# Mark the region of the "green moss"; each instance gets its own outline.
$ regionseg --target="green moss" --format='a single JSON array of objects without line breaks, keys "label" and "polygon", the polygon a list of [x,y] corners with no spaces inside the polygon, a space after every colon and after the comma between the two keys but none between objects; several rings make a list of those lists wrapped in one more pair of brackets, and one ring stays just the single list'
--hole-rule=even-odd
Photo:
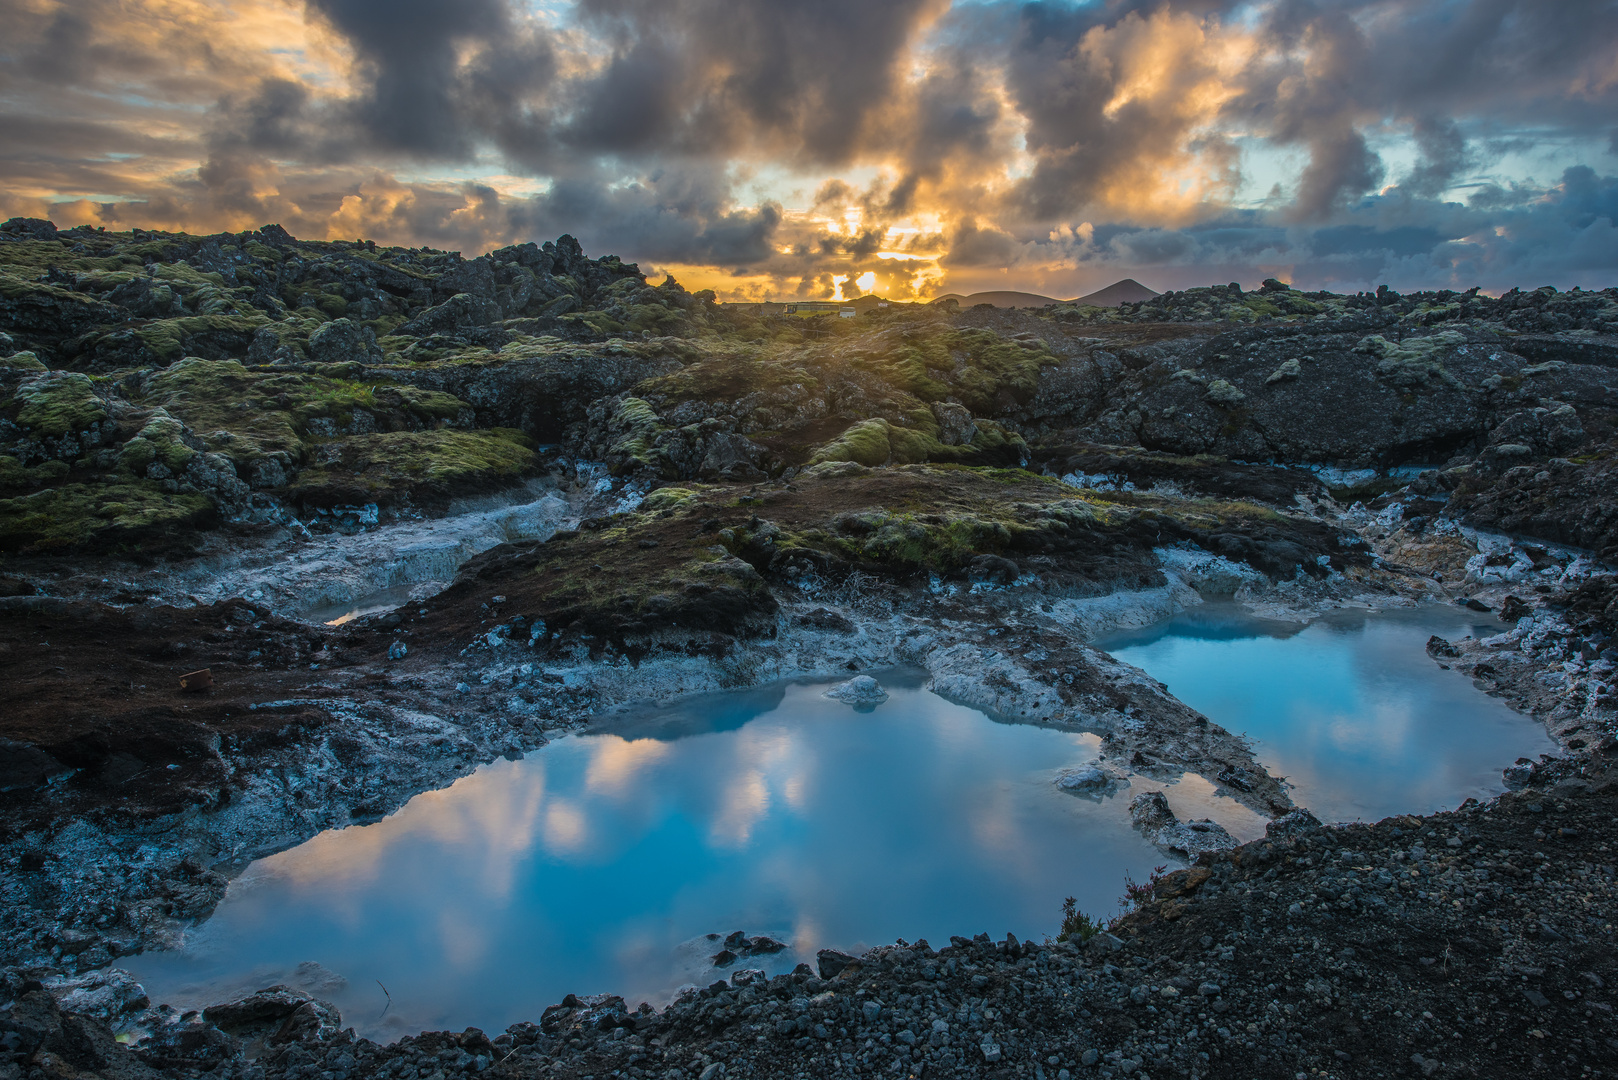
[{"label": "green moss", "polygon": [[648,494],[641,504],[640,508],[642,512],[655,513],[682,509],[694,503],[700,496],[700,491],[685,487],[670,486],[658,489]]},{"label": "green moss", "polygon": [[636,467],[660,467],[662,456],[654,447],[654,440],[663,429],[656,412],[645,400],[635,397],[627,397],[620,402],[611,420],[612,429],[619,436],[608,453],[618,471],[628,471]]},{"label": "green moss", "polygon": [[453,421],[470,408],[468,404],[451,394],[404,385],[380,384],[364,388],[372,407],[379,410],[402,411],[418,418],[436,421]]},{"label": "green moss", "polygon": [[313,380],[301,375],[258,377],[235,360],[211,361],[188,356],[148,380],[142,399],[145,404],[160,406],[199,435],[210,450],[225,453],[240,467],[266,455],[283,454],[295,461],[303,456],[296,411],[306,404],[305,396],[319,398],[320,394],[305,395],[305,386]]},{"label": "green moss", "polygon": [[0,488],[14,488],[32,486],[32,478],[29,470],[24,467],[16,457],[8,455],[0,455]]},{"label": "green moss", "polygon": [[84,431],[92,424],[107,418],[106,409],[90,377],[78,372],[51,372],[34,378],[20,385],[15,399],[21,406],[17,416],[17,423],[38,437],[58,438],[66,434]]},{"label": "green moss", "polygon": [[810,461],[810,465],[831,462],[852,462],[871,467],[887,464],[917,464],[927,462],[966,462],[979,459],[989,461],[1010,455],[1019,456],[1027,447],[1020,436],[991,421],[976,420],[977,433],[970,445],[956,446],[943,444],[936,438],[937,424],[914,428],[893,425],[881,417],[855,423],[835,439],[815,452]]},{"label": "green moss", "polygon": [[[42,283],[14,273],[0,272],[0,298],[15,302],[30,301],[54,305],[52,310],[61,312],[65,309],[65,321],[69,323],[81,323],[86,318],[96,321],[106,309],[94,298],[53,285]],[[74,313],[73,308],[81,309],[79,313]]]},{"label": "green moss", "polygon": [[691,400],[736,400],[751,392],[766,391],[796,382],[814,388],[819,383],[809,372],[792,363],[767,360],[754,349],[699,358],[677,372],[647,380],[637,387],[639,395],[671,404]]},{"label": "green moss", "polygon": [[499,428],[475,431],[449,430],[394,432],[355,436],[329,443],[322,451],[329,463],[304,471],[286,493],[292,500],[324,506],[373,502],[392,505],[408,497],[442,499],[470,493],[529,472],[537,462],[533,441],[517,430]]},{"label": "green moss", "polygon": [[203,494],[166,495],[156,483],[141,480],[110,484],[67,484],[16,498],[0,499],[0,550],[42,552],[82,547],[119,548],[167,545],[184,536],[214,513],[212,504]]},{"label": "green moss", "polygon": [[157,414],[151,417],[141,431],[120,448],[118,458],[120,467],[141,476],[153,462],[160,463],[177,473],[183,471],[197,453],[182,440],[184,425],[160,409]]},{"label": "green moss", "polygon": [[[776,546],[781,549],[808,548],[828,550],[844,560],[887,564],[908,570],[950,571],[965,565],[978,555],[1004,551],[1013,543],[1014,526],[992,517],[967,513],[950,515],[903,513],[882,510],[843,515],[828,527],[777,537]],[[744,530],[735,528],[727,544],[736,552],[745,551],[752,537]]]},{"label": "green moss", "polygon": [[258,328],[268,324],[271,320],[261,315],[196,315],[151,321],[137,328],[136,334],[152,353],[162,361],[170,362],[183,357],[187,341],[194,336],[222,332],[250,338]]},{"label": "green moss", "polygon": [[14,489],[19,488],[30,489],[58,484],[68,477],[72,470],[67,462],[57,460],[47,461],[26,469],[16,457],[0,456],[0,488]]},{"label": "green moss", "polygon": [[1393,385],[1412,388],[1426,387],[1436,380],[1458,387],[1459,383],[1442,363],[1441,352],[1465,342],[1465,335],[1451,330],[1430,336],[1409,338],[1399,343],[1391,342],[1381,335],[1370,335],[1360,340],[1353,350],[1377,358],[1377,374]]},{"label": "green moss", "polygon": [[223,276],[217,273],[200,271],[185,263],[175,262],[158,264],[152,268],[152,277],[156,280],[177,284],[192,289],[211,287],[222,289],[226,288],[227,284]]},{"label": "green moss", "polygon": [[837,439],[823,447],[811,458],[811,465],[825,462],[848,461],[871,467],[879,466],[887,463],[892,454],[889,436],[889,423],[885,420],[878,418],[859,422],[847,429]]},{"label": "green moss", "polygon": [[9,357],[0,358],[0,369],[12,371],[42,372],[48,369],[33,351],[17,352]]},{"label": "green moss", "polygon": [[265,262],[280,263],[285,258],[279,250],[256,240],[250,240],[244,245],[243,250],[252,260]]},{"label": "green moss", "polygon": [[0,265],[8,265],[31,270],[37,270],[62,265],[71,259],[71,254],[60,241],[27,240],[0,245]]}]

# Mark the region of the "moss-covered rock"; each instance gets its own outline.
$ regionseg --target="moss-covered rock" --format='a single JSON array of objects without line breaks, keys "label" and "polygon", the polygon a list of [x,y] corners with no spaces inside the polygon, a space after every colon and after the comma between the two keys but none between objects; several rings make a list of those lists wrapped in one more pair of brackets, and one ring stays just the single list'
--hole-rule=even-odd
[{"label": "moss-covered rock", "polygon": [[1370,335],[1360,340],[1354,350],[1378,359],[1377,374],[1394,386],[1413,389],[1424,388],[1436,382],[1446,383],[1452,386],[1460,385],[1443,364],[1443,353],[1466,341],[1465,335],[1455,331],[1446,331],[1430,336],[1408,338],[1396,344],[1381,335]]},{"label": "moss-covered rock", "polygon": [[31,372],[42,372],[46,370],[46,366],[33,351],[24,351],[15,353],[9,356],[0,357],[0,372],[26,373]]},{"label": "moss-covered rock", "polygon": [[145,476],[151,464],[160,464],[175,474],[182,473],[198,452],[184,441],[186,430],[183,424],[160,408],[152,416],[136,436],[128,440],[118,451],[118,463],[120,467],[137,475]]},{"label": "moss-covered rock", "polygon": [[[80,333],[121,317],[118,309],[94,297],[34,280],[29,276],[9,270],[0,269],[0,330],[24,332],[33,335],[56,337]],[[9,249],[24,245],[5,245]]]},{"label": "moss-covered rock", "polygon": [[38,437],[55,438],[83,431],[107,418],[106,406],[90,377],[79,372],[57,371],[40,375],[19,384],[15,398],[20,407],[16,419],[18,425]]},{"label": "moss-covered rock", "polygon": [[238,361],[186,357],[148,379],[138,397],[142,404],[161,407],[190,428],[209,450],[226,454],[245,475],[263,459],[272,457],[283,470],[309,459],[315,446],[328,439],[383,429],[421,429],[471,421],[471,407],[452,394],[406,385],[378,384],[353,377],[364,372],[359,364],[322,365],[314,373],[250,370]]},{"label": "moss-covered rock", "polygon": [[519,431],[501,428],[475,431],[449,429],[369,434],[336,440],[321,446],[318,465],[303,472],[288,488],[285,495],[294,502],[321,507],[348,505],[438,502],[483,491],[531,472],[538,462],[533,441]]},{"label": "moss-covered rock", "polygon": [[[248,372],[239,361],[185,357],[147,381],[139,398],[143,404],[159,407],[197,433],[209,449],[227,454],[239,467],[249,466],[260,457],[278,455],[297,462],[304,454],[298,426],[300,405],[310,415],[309,404],[291,394],[303,390],[307,380],[301,376],[283,376],[284,383]],[[330,399],[316,392],[312,397]]]},{"label": "moss-covered rock", "polygon": [[614,407],[609,424],[615,439],[608,452],[608,463],[616,473],[629,473],[645,469],[661,474],[664,470],[665,461],[656,444],[657,437],[664,429],[656,411],[645,400],[635,397],[625,397]]},{"label": "moss-covered rock", "polygon": [[669,486],[652,491],[643,500],[640,508],[642,512],[655,513],[678,510],[693,504],[700,496],[700,490],[687,487]]},{"label": "moss-covered rock", "polygon": [[879,417],[854,424],[811,456],[811,464],[846,461],[870,467],[892,464],[914,464],[928,462],[991,464],[1014,464],[1022,461],[1027,446],[1020,436],[991,421],[977,420],[971,443],[964,445],[949,445],[939,441],[937,424],[921,420],[918,427],[902,427]]},{"label": "moss-covered rock", "polygon": [[45,552],[73,549],[149,551],[195,542],[195,531],[214,515],[214,506],[204,494],[168,494],[155,482],[131,480],[113,484],[71,483],[12,498],[0,499],[0,551]]},{"label": "moss-covered rock", "polygon": [[158,364],[168,364],[189,354],[220,359],[229,356],[245,356],[258,329],[270,321],[262,315],[221,314],[217,315],[194,315],[152,321],[141,326],[134,332]]}]

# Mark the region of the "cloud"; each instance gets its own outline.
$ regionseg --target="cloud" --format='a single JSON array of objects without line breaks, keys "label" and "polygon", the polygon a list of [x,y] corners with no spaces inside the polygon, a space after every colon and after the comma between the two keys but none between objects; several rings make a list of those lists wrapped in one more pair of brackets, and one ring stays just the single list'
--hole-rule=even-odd
[{"label": "cloud", "polygon": [[209,231],[279,221],[300,235],[354,237],[473,250],[571,231],[587,244],[734,294],[831,295],[838,280],[898,296],[1010,286],[1069,296],[1133,275],[1157,287],[1275,275],[1333,287],[1608,282],[1618,273],[1610,156],[1618,153],[1618,7],[1609,0],[1341,0],[1112,0],[1108,3],[917,0],[589,0],[543,5],[497,0],[11,0],[0,12],[0,212]]}]

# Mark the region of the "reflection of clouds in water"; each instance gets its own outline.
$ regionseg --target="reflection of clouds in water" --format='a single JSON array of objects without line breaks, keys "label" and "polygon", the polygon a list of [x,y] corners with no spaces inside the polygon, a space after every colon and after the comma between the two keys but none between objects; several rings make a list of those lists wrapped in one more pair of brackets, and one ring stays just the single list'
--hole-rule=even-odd
[{"label": "reflection of clouds in water", "polygon": [[764,774],[756,769],[743,775],[721,780],[725,795],[718,813],[709,824],[708,835],[710,846],[740,848],[748,843],[755,823],[769,811],[770,797]]},{"label": "reflection of clouds in water", "polygon": [[490,943],[489,937],[490,925],[475,922],[467,917],[468,913],[457,907],[445,907],[439,913],[437,923],[442,962],[462,972],[471,971],[484,963]]},{"label": "reflection of clouds in water", "polygon": [[589,838],[589,828],[584,814],[573,801],[554,795],[545,808],[544,819],[544,829],[541,835],[541,841],[547,851],[558,857],[563,857],[581,852]]},{"label": "reflection of clouds in water", "polygon": [[480,771],[446,788],[420,794],[391,816],[375,823],[322,833],[300,846],[263,860],[262,871],[301,886],[316,884],[333,891],[333,905],[358,920],[365,917],[364,909],[344,904],[391,872],[387,862],[393,852],[426,840],[459,852],[463,860],[481,860],[481,866],[459,869],[488,894],[505,897],[512,887],[515,865],[533,846],[535,829],[547,783],[542,761],[522,771],[497,768]]},{"label": "reflection of clouds in water", "polygon": [[800,955],[808,956],[819,950],[826,938],[819,922],[811,913],[800,911],[792,927],[790,945]]},{"label": "reflection of clouds in water", "polygon": [[853,950],[866,943],[1000,926],[1030,937],[1053,928],[1062,895],[1077,894],[1092,908],[1116,896],[1123,869],[1162,862],[1128,826],[1126,808],[1081,808],[1048,784],[1056,768],[1095,756],[1097,737],[989,722],[981,714],[905,687],[872,715],[831,708],[815,685],[781,693],[776,711],[743,725],[657,741],[604,734],[564,738],[520,762],[496,762],[444,792],[424,794],[387,821],[318,838],[282,858],[299,873],[270,875],[251,903],[226,901],[215,918],[214,953],[176,960],[142,957],[137,973],[155,993],[169,993],[187,964],[240,971],[239,963],[271,959],[282,969],[315,958],[360,984],[380,977],[416,1027],[498,1027],[533,1014],[568,991],[609,991],[661,1000],[686,978],[702,977],[708,952],[677,947],[709,931],[769,932],[789,938],[796,953],[748,961],[781,971],[824,946]]},{"label": "reflection of clouds in water", "polygon": [[1335,743],[1345,749],[1352,747],[1371,752],[1389,762],[1401,760],[1409,753],[1418,739],[1416,703],[1409,700],[1390,700],[1385,698],[1376,701],[1365,712],[1365,720],[1355,728],[1352,717],[1344,717],[1333,726],[1333,730],[1342,729],[1345,734],[1343,743]]},{"label": "reflection of clouds in water", "polygon": [[668,943],[664,936],[644,926],[627,928],[616,935],[611,945],[612,955],[621,968],[628,969],[651,965],[668,952]]},{"label": "reflection of clouds in water", "polygon": [[1036,874],[1041,855],[1029,843],[1030,838],[1021,814],[1025,800],[1016,789],[1016,782],[1004,782],[991,786],[985,786],[967,794],[972,808],[968,824],[971,835],[985,860],[993,863],[1001,870],[1023,878]]},{"label": "reflection of clouds in water", "polygon": [[[731,757],[714,779],[722,793],[719,804],[712,812],[708,825],[709,843],[715,847],[741,848],[750,841],[757,823],[767,816],[772,806],[772,793],[793,790],[801,793],[819,764],[819,756],[811,750],[804,731],[779,725],[754,725],[742,728],[731,740]],[[796,811],[801,804],[783,796],[782,803]]]},{"label": "reflection of clouds in water", "polygon": [[[1550,748],[1540,727],[1428,661],[1422,646],[1432,632],[1451,637],[1474,630],[1468,618],[1443,609],[1427,608],[1353,619],[1326,617],[1290,639],[1211,640],[1181,635],[1171,622],[1160,639],[1131,642],[1114,654],[1165,682],[1176,695],[1223,726],[1255,739],[1257,760],[1294,784],[1293,799],[1328,820],[1374,818],[1391,813],[1427,811],[1500,790],[1499,769],[1517,756]],[[1233,626],[1244,617],[1226,614]]]},{"label": "reflection of clouds in water", "polygon": [[652,739],[627,740],[615,735],[602,735],[591,740],[590,759],[585,778],[585,787],[591,794],[635,801],[640,795],[640,789],[632,784],[643,771],[666,758],[672,750],[672,744]]}]

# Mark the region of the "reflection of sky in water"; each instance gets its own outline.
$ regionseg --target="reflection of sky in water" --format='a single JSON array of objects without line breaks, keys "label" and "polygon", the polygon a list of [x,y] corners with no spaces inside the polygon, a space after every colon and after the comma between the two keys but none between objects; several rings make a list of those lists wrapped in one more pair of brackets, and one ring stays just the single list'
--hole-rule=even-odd
[{"label": "reflection of sky in water", "polygon": [[[819,949],[983,931],[1031,937],[1054,931],[1065,895],[1098,915],[1113,910],[1126,870],[1138,878],[1165,859],[1128,827],[1127,798],[1157,784],[1142,780],[1102,805],[1061,793],[1051,783],[1055,770],[1094,758],[1096,738],[992,721],[979,712],[947,703],[897,674],[886,679],[892,698],[868,714],[822,699],[820,686],[783,685],[701,699],[621,719],[610,731],[559,740],[521,762],[495,762],[447,789],[423,794],[383,822],[331,832],[249,868],[211,920],[190,935],[187,952],[130,958],[154,1000],[196,1006],[287,977],[294,965],[311,959],[349,979],[349,989],[331,996],[360,1031],[387,1037],[424,1028],[479,1026],[495,1032],[570,993],[613,992],[661,1003],[680,982],[714,978],[703,959],[719,945],[681,946],[707,932],[772,933],[794,948],[745,963],[782,971]],[[1261,834],[1263,823],[1195,776],[1167,789],[1181,816],[1217,816],[1241,836]],[[395,1003],[382,1022],[381,980]]]},{"label": "reflection of sky in water", "polygon": [[1474,688],[1468,678],[1439,668],[1423,651],[1428,637],[1498,634],[1501,625],[1455,609],[1429,607],[1375,614],[1340,612],[1303,628],[1254,620],[1232,605],[1211,605],[1141,632],[1099,644],[1167,684],[1172,694],[1228,729],[1254,738],[1260,762],[1295,785],[1294,799],[1326,820],[1376,819],[1400,812],[1422,813],[1501,791],[1500,769],[1520,757],[1554,750],[1541,726]]}]

